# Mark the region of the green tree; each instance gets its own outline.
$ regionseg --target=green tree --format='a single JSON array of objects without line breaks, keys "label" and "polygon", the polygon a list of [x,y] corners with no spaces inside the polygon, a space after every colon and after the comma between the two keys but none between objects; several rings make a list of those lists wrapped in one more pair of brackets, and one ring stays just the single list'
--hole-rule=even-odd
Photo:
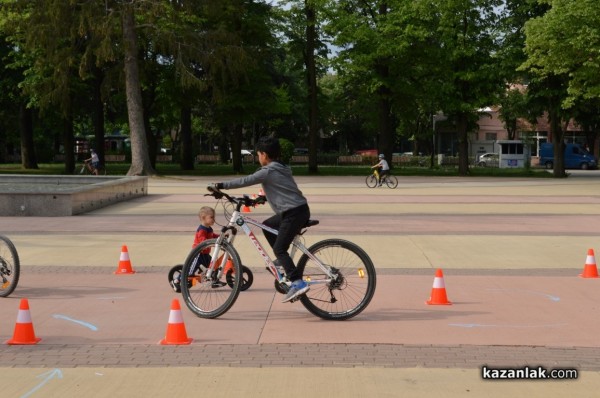
[{"label": "green tree", "polygon": [[441,17],[438,29],[439,43],[444,50],[441,61],[444,66],[444,80],[442,84],[442,91],[447,97],[443,110],[456,124],[459,150],[459,175],[467,175],[469,171],[468,152],[468,132],[475,128],[477,109],[496,103],[499,94],[504,88],[497,57],[499,42],[495,28],[499,19],[496,8],[500,4],[495,0],[448,0],[438,2]]},{"label": "green tree", "polygon": [[600,98],[600,65],[597,61],[600,47],[600,3],[593,0],[544,0],[550,5],[550,9],[544,15],[527,22],[525,31],[526,35],[525,50],[528,56],[527,64],[531,71],[541,76],[548,75],[567,76],[567,95],[563,101],[563,106],[570,109],[578,99]]},{"label": "green tree", "polygon": [[309,155],[308,169],[310,173],[318,173],[317,155],[320,148],[320,133],[323,128],[323,116],[321,112],[320,99],[322,95],[318,84],[319,80],[325,73],[325,65],[328,51],[324,41],[325,39],[322,27],[325,0],[287,0],[288,9],[282,13],[285,23],[282,29],[287,40],[286,47],[290,49],[289,56],[297,60],[296,68],[302,68],[304,85],[303,92],[305,96],[302,102],[304,110],[304,117],[307,130]]},{"label": "green tree", "polygon": [[519,88],[510,88],[500,95],[500,101],[499,105],[501,106],[499,118],[503,121],[504,127],[507,131],[509,140],[515,140],[519,126],[519,120],[525,116],[529,120],[528,113],[529,108],[528,106],[526,93],[522,92]]},{"label": "green tree", "polygon": [[550,123],[549,140],[554,143],[554,177],[559,178],[565,177],[564,160],[564,131],[570,119],[578,114],[574,105],[579,102],[600,97],[600,80],[597,75],[600,70],[596,60],[600,44],[590,38],[599,36],[600,30],[597,26],[600,18],[598,2],[588,1],[551,0],[546,2],[551,7],[542,15],[531,19],[525,23],[525,51],[527,58],[520,69],[526,71],[531,77],[532,82],[529,86],[530,96],[543,102],[543,109],[547,110]]}]

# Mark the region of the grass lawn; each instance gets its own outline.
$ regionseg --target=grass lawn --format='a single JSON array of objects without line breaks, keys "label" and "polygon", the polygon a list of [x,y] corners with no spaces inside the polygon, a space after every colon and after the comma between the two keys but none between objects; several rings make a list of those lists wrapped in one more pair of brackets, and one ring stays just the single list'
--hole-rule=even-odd
[{"label": "grass lawn", "polygon": [[[159,175],[202,176],[234,175],[231,165],[217,164],[196,164],[194,170],[181,170],[178,164],[164,163],[158,163],[156,168]],[[507,177],[519,177],[550,178],[554,175],[542,169],[531,168],[527,169],[505,169],[470,166],[470,176]],[[40,164],[38,169],[23,169],[20,164],[0,164],[0,174],[56,175],[65,175],[64,164],[53,163],[51,164]],[[391,173],[398,176],[458,176],[458,168],[452,166],[431,168],[425,167],[395,167]],[[369,166],[319,166],[318,175],[327,176],[367,176],[371,171]],[[129,163],[107,163],[107,175],[125,175],[129,169]],[[309,175],[307,165],[292,165],[294,175],[301,176]],[[246,163],[244,167],[245,174],[250,174],[259,166]]]}]

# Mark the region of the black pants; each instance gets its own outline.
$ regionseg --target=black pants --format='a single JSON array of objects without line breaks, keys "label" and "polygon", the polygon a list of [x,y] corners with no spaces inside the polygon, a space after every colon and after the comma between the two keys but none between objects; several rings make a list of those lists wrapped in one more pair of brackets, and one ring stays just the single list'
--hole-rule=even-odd
[{"label": "black pants", "polygon": [[308,205],[303,205],[296,208],[288,210],[281,215],[275,215],[262,222],[266,225],[277,230],[279,234],[275,235],[265,231],[265,237],[271,246],[276,257],[280,265],[284,267],[285,272],[290,280],[294,281],[302,279],[304,269],[295,266],[293,261],[289,255],[288,250],[294,238],[306,224],[310,217],[310,211]]}]

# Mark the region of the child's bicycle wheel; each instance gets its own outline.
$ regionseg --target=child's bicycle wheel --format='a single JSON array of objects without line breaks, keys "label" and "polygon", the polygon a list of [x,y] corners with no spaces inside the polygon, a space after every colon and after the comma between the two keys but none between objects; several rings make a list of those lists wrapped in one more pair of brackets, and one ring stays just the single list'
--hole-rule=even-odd
[{"label": "child's bicycle wheel", "polygon": [[[240,290],[244,291],[250,288],[253,282],[253,274],[251,270],[242,264],[241,268],[242,272],[242,280]],[[226,276],[227,283],[232,289],[234,285],[235,275],[233,270],[228,270]]]},{"label": "child's bicycle wheel", "polygon": [[181,279],[181,273],[183,266],[184,265],[180,264],[173,267],[169,270],[168,276],[168,280],[170,285],[173,289],[175,292],[180,293],[181,291],[180,283]]},{"label": "child's bicycle wheel", "polygon": [[0,235],[0,297],[7,297],[14,291],[18,283],[20,274],[20,263],[17,251],[11,240],[9,238]]}]

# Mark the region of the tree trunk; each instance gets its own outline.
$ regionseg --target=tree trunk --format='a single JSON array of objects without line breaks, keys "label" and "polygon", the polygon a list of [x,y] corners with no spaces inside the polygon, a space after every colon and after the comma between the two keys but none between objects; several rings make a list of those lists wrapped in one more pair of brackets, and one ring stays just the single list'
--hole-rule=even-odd
[{"label": "tree trunk", "polygon": [[181,127],[180,134],[180,165],[182,170],[194,170],[193,146],[192,135],[192,110],[190,105],[186,104],[181,106],[180,123]]},{"label": "tree trunk", "polygon": [[468,114],[463,113],[459,113],[457,119],[457,127],[459,158],[459,167],[458,172],[460,176],[466,176],[469,174],[468,139]]},{"label": "tree trunk", "polygon": [[27,108],[25,104],[21,104],[19,112],[20,129],[21,139],[21,159],[22,167],[26,169],[38,169],[33,136],[33,117],[31,109]]},{"label": "tree trunk", "polygon": [[72,175],[75,169],[74,136],[74,129],[73,122],[71,114],[63,118],[63,142],[65,154],[65,172]]},{"label": "tree trunk", "polygon": [[230,148],[229,139],[229,133],[226,127],[222,126],[220,128],[220,132],[218,140],[219,144],[219,156],[222,163],[228,163],[230,155],[229,146]]},{"label": "tree trunk", "polygon": [[553,168],[553,172],[554,178],[562,178],[566,177],[564,159],[564,155],[565,147],[563,129],[562,131],[560,117],[556,111],[550,110],[549,112],[550,130],[550,134],[552,138],[554,159]]},{"label": "tree trunk", "polygon": [[243,136],[243,124],[237,124],[233,126],[233,138],[231,144],[231,152],[233,169],[234,173],[243,173],[243,168],[241,152],[241,144]]},{"label": "tree trunk", "polygon": [[99,158],[100,164],[105,164],[105,131],[104,106],[101,93],[101,87],[103,78],[102,73],[99,69],[96,69],[94,82],[93,105],[93,114],[92,116],[94,128],[95,143],[96,147],[95,150]]},{"label": "tree trunk", "polygon": [[393,163],[391,162],[393,150],[393,137],[391,115],[391,108],[390,91],[388,87],[381,87],[378,91],[379,98],[378,101],[378,118],[379,136],[378,149],[379,153],[383,153],[388,161],[391,168]]},{"label": "tree trunk", "polygon": [[149,108],[146,108],[143,113],[144,117],[145,135],[147,141],[148,147],[148,154],[152,168],[156,170],[156,158],[158,151],[157,144],[157,140],[152,131],[151,126],[149,115],[150,113]]},{"label": "tree trunk", "polygon": [[143,111],[143,106],[139,73],[137,51],[137,40],[135,28],[134,12],[132,6],[124,6],[123,23],[124,49],[125,57],[124,64],[127,105],[131,144],[132,162],[127,175],[155,175],[156,173],[151,164],[148,152],[148,147],[144,122]]},{"label": "tree trunk", "polygon": [[315,56],[315,52],[317,36],[316,29],[316,11],[310,0],[305,0],[306,30],[306,45],[305,64],[306,68],[308,93],[309,115],[309,162],[308,167],[309,173],[316,174],[318,171],[317,156],[319,137],[319,132],[317,86],[317,74]]}]

